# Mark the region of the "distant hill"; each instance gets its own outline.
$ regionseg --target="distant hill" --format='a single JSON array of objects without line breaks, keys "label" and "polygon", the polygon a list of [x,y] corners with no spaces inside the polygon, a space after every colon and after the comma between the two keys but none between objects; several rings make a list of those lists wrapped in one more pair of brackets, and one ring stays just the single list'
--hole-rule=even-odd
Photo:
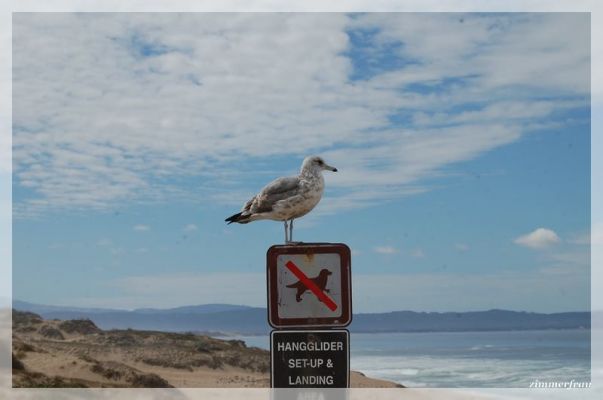
[{"label": "distant hill", "polygon": [[489,331],[512,330],[557,329],[590,328],[590,312],[570,312],[546,314],[542,313],[494,310],[471,312],[421,312],[403,311],[375,314],[360,314],[355,317],[352,326],[352,330],[366,332],[410,332],[433,331]]},{"label": "distant hill", "polygon": [[119,329],[158,330],[168,332],[214,332],[254,334],[262,334],[267,333],[266,310],[242,305],[214,304],[187,306],[168,309],[158,309],[148,308],[132,310],[119,310],[54,306],[35,304],[14,299],[12,307],[16,310],[34,312],[47,319],[58,319],[63,320],[87,318],[93,321],[102,329]]},{"label": "distant hill", "polygon": [[[166,309],[146,308],[135,309],[133,312],[143,314],[167,314],[190,313],[195,314],[199,313],[218,312],[238,310],[249,309],[253,307],[241,305],[223,304],[208,304],[202,305],[184,306]],[[90,314],[93,313],[131,313],[133,311],[99,308],[91,308],[71,307],[48,305],[43,305],[17,300],[13,300],[13,308],[20,310],[26,310],[37,313],[56,312],[66,312]]]},{"label": "distant hill", "polygon": [[136,309],[133,311],[139,313],[162,314],[199,314],[220,312],[241,310],[252,309],[253,307],[239,305],[223,304],[208,304],[204,305],[184,306],[174,308],[164,309],[146,308]]},{"label": "distant hill", "polygon": [[48,312],[80,312],[88,314],[94,313],[109,312],[120,312],[120,310],[99,308],[91,308],[69,307],[64,306],[44,305],[26,302],[17,299],[13,299],[12,304],[13,308],[19,310],[25,310],[36,313],[40,314]]},{"label": "distant hill", "polygon": [[[124,329],[157,330],[169,332],[220,332],[256,335],[269,333],[270,328],[267,322],[267,310],[263,308],[223,304],[213,304],[181,307],[169,309],[140,309],[131,311],[103,309],[63,307],[41,305],[14,300],[13,307],[18,310],[34,312],[47,319],[76,319],[87,318],[93,321],[100,329]],[[400,311],[384,313],[362,313],[353,315],[353,321],[349,328],[353,332],[369,332],[482,331],[590,328],[590,312],[539,313],[502,310],[489,310],[473,312],[426,312]]]}]

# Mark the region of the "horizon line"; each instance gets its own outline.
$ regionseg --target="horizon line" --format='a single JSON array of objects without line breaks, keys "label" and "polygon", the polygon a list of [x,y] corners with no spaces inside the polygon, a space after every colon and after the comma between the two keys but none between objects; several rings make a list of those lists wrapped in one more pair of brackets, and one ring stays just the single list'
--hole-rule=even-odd
[{"label": "horizon line", "polygon": [[[116,311],[133,312],[140,310],[152,310],[165,311],[185,307],[195,307],[213,305],[217,305],[232,306],[250,308],[268,308],[265,306],[253,306],[240,304],[226,303],[215,303],[193,304],[188,304],[163,308],[153,307],[152,306],[132,308],[114,308],[95,306],[77,306],[48,304],[44,304],[18,299],[9,299],[11,304],[11,309],[14,309],[13,304],[15,301],[29,304],[35,306],[82,309],[90,309]],[[546,314],[579,313],[584,313],[603,312],[603,309],[599,310],[584,310],[562,311],[545,312],[500,308],[491,308],[487,309],[478,309],[459,311],[431,311],[421,310],[421,311],[406,309],[398,309],[386,311],[366,312],[358,312],[354,314],[383,314],[397,312],[434,313],[469,313],[476,312],[499,311],[506,311],[523,313]]]}]

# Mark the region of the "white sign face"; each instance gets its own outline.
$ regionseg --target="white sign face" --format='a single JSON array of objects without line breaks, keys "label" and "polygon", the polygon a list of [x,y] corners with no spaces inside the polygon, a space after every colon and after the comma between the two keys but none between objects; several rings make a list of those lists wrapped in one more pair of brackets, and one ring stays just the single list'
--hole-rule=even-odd
[{"label": "white sign face", "polygon": [[[320,318],[325,317],[338,318],[342,316],[342,294],[341,261],[340,255],[335,253],[315,254],[309,256],[301,254],[281,255],[277,256],[277,293],[278,315],[280,319],[295,318]],[[308,285],[306,279],[310,280],[314,285]]]},{"label": "white sign face", "polygon": [[274,245],[267,251],[268,318],[270,325],[276,328],[293,327],[343,327],[351,324],[351,263],[349,246],[338,243],[304,243],[292,245]]}]

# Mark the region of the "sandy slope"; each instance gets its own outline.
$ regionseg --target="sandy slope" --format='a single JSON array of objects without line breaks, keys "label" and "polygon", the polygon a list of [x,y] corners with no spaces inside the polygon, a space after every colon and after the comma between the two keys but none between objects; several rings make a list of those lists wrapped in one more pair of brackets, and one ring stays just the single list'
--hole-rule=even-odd
[{"label": "sandy slope", "polygon": [[[256,388],[269,387],[269,353],[261,349],[247,347],[243,342],[234,340],[226,341],[199,335],[127,330],[115,331],[101,331],[90,321],[45,321],[35,314],[16,312],[13,316],[13,353],[20,367],[13,369],[13,386],[20,387],[174,387],[186,388],[211,387],[235,387]],[[370,387],[388,388],[400,387],[394,383],[370,378],[354,371],[351,375],[351,387]]]}]

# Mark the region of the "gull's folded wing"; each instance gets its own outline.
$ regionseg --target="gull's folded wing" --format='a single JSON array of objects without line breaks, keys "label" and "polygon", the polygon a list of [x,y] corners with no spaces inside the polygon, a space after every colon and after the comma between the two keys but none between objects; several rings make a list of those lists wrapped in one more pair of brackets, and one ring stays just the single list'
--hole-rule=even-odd
[{"label": "gull's folded wing", "polygon": [[281,200],[295,196],[298,194],[300,187],[300,181],[298,177],[282,177],[276,179],[264,187],[260,193],[253,199],[250,209],[251,213],[257,213],[268,212],[272,210],[275,203]]}]

